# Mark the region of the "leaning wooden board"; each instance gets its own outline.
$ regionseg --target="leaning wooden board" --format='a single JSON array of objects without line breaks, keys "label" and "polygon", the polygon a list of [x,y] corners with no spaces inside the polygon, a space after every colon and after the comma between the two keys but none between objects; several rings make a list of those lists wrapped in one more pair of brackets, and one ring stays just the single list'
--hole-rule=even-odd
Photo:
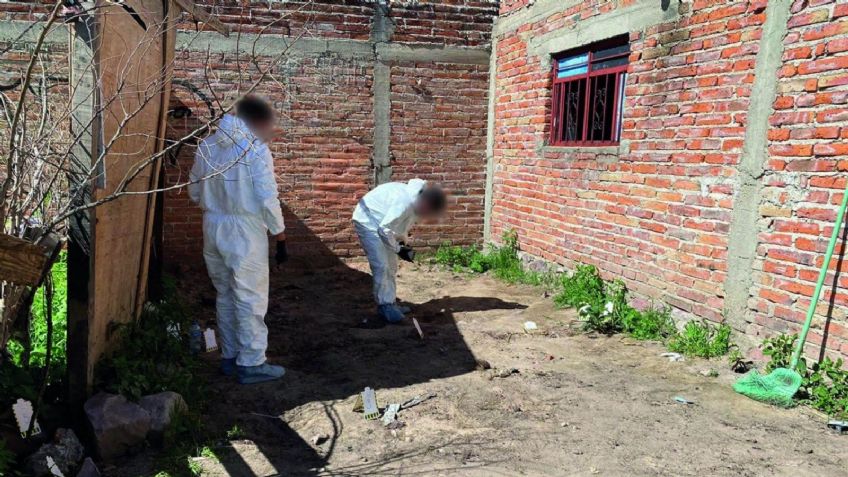
[{"label": "leaning wooden board", "polygon": [[0,234],[0,281],[13,283],[17,285],[28,286],[36,285],[40,281],[47,257],[43,248],[25,240],[4,234]]}]

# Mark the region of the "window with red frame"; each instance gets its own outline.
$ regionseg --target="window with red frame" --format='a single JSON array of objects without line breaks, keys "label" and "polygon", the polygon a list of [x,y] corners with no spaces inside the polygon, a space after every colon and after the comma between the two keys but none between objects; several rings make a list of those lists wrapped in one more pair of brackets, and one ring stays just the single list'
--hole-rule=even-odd
[{"label": "window with red frame", "polygon": [[624,94],[630,50],[627,35],[595,44],[588,47],[558,55],[554,59],[550,144],[556,146],[602,146],[617,145],[620,139]]}]

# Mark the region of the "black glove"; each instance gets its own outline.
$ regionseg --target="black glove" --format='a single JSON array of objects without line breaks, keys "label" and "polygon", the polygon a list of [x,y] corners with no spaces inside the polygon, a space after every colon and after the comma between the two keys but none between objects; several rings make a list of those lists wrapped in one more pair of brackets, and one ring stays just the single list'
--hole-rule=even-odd
[{"label": "black glove", "polygon": [[410,262],[414,262],[415,255],[415,251],[410,247],[403,244],[398,252],[398,256],[403,260]]},{"label": "black glove", "polygon": [[275,258],[277,265],[284,263],[288,260],[288,256],[286,244],[286,240],[276,241],[276,251]]}]

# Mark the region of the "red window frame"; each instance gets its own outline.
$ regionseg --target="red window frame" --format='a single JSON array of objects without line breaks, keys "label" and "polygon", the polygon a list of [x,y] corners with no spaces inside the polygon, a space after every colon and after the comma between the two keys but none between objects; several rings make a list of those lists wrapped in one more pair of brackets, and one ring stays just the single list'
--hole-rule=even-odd
[{"label": "red window frame", "polygon": [[[595,58],[596,53],[612,47],[628,45],[628,40],[625,36],[607,41],[593,44],[586,48],[571,51],[554,56],[552,72],[552,103],[550,121],[550,135],[549,144],[553,146],[589,146],[593,147],[614,146],[620,144],[621,123],[623,112],[624,89],[629,63],[613,67],[593,69],[597,63],[628,57],[630,53],[629,48],[624,52],[601,58]],[[598,111],[598,87],[603,80],[605,89],[610,87],[610,80],[614,82],[613,104],[609,138],[595,139],[590,117],[590,113]],[[584,88],[585,102],[582,113],[579,124],[570,124],[570,114],[563,114],[566,107],[566,98],[574,88],[578,88],[577,93],[579,98],[580,88]],[[580,56],[588,54],[587,72],[565,78],[558,78],[560,60]],[[580,139],[566,139],[566,128],[578,126]],[[607,120],[607,110],[603,109],[601,122],[605,124]]]}]

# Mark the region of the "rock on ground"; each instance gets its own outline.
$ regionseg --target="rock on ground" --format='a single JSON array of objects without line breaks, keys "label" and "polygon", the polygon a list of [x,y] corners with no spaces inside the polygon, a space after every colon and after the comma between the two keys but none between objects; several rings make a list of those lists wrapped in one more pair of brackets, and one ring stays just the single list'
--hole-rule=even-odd
[{"label": "rock on ground", "polygon": [[142,397],[139,401],[139,405],[148,412],[151,418],[149,437],[153,441],[161,443],[165,431],[176,414],[187,409],[187,404],[181,395],[175,392],[170,391],[167,391],[156,394]]},{"label": "rock on ground", "polygon": [[85,403],[84,410],[94,433],[98,453],[103,460],[108,460],[128,454],[144,441],[151,428],[151,417],[150,413],[137,404],[130,402],[122,396],[104,393],[99,393],[91,398]]},{"label": "rock on ground", "polygon": [[49,456],[57,468],[64,474],[69,474],[71,470],[76,468],[84,456],[84,448],[73,431],[69,429],[63,429],[61,428],[56,431],[53,442],[45,444],[34,453],[27,458],[25,467],[27,474],[36,477],[47,476],[52,475],[48,461]]}]

